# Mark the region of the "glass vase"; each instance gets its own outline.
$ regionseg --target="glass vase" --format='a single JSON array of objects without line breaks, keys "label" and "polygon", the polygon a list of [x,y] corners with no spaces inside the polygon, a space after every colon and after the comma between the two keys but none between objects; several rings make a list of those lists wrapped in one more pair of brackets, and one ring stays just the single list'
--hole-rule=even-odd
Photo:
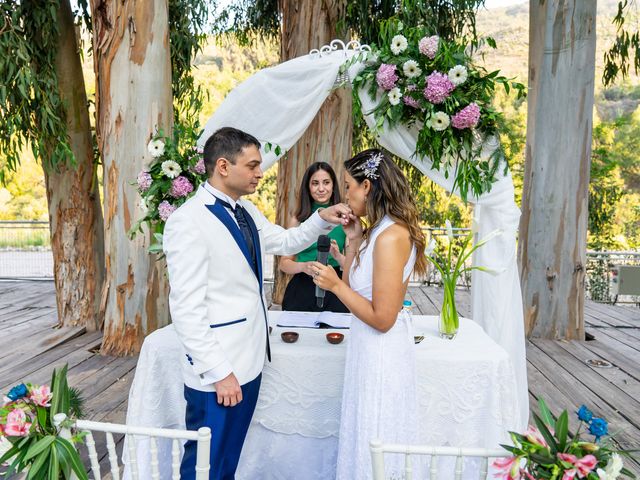
[{"label": "glass vase", "polygon": [[457,335],[459,328],[459,318],[455,303],[455,282],[444,282],[444,293],[442,309],[440,313],[439,330],[440,337],[446,339],[453,339]]}]

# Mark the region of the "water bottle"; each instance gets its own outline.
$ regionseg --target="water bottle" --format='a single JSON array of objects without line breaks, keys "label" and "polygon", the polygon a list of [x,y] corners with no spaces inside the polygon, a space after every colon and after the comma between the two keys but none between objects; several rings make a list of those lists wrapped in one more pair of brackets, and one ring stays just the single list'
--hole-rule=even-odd
[{"label": "water bottle", "polygon": [[412,302],[408,300],[404,300],[403,302],[402,311],[406,316],[409,323],[410,324],[412,324],[413,319],[412,318]]}]

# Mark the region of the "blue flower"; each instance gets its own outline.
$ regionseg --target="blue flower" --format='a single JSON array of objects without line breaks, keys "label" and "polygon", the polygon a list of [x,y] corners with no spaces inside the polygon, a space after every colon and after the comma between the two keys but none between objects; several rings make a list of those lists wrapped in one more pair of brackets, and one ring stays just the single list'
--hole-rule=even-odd
[{"label": "blue flower", "polygon": [[581,405],[577,413],[578,419],[585,422],[589,422],[593,419],[593,414],[585,405]]},{"label": "blue flower", "polygon": [[604,419],[600,418],[593,418],[589,427],[589,432],[596,437],[596,441],[601,437],[608,434],[608,424]]},{"label": "blue flower", "polygon": [[23,383],[18,385],[17,385],[12,388],[7,395],[7,397],[13,401],[19,400],[20,399],[24,397],[28,394],[28,390],[27,386]]}]

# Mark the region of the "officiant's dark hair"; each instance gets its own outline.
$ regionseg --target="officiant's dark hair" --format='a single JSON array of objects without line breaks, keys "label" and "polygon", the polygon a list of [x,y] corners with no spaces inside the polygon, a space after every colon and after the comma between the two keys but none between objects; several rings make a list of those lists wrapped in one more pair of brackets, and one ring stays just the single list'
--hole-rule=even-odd
[{"label": "officiant's dark hair", "polygon": [[[410,237],[417,251],[416,262],[413,271],[420,276],[426,272],[427,260],[424,254],[426,246],[426,239],[421,227],[419,213],[409,182],[398,165],[391,160],[387,154],[378,149],[369,149],[359,153],[344,163],[345,169],[352,178],[360,184],[366,181],[370,181],[371,187],[365,201],[366,205],[367,226],[363,233],[363,241],[367,240],[373,230],[386,215],[398,223],[406,226],[409,231]],[[355,261],[358,266],[360,258],[358,250]]]},{"label": "officiant's dark hair", "polygon": [[321,170],[326,171],[329,175],[333,184],[330,205],[334,205],[341,202],[341,197],[336,174],[331,165],[326,162],[315,162],[308,167],[303,176],[298,194],[296,210],[293,216],[301,223],[308,219],[312,213],[313,199],[310,190],[310,185],[311,177],[317,172]]},{"label": "officiant's dark hair", "polygon": [[223,157],[235,164],[237,156],[245,147],[253,145],[260,149],[261,145],[259,141],[253,136],[236,128],[228,127],[223,127],[214,132],[208,139],[205,144],[203,153],[207,176],[211,176],[214,172],[217,159]]}]

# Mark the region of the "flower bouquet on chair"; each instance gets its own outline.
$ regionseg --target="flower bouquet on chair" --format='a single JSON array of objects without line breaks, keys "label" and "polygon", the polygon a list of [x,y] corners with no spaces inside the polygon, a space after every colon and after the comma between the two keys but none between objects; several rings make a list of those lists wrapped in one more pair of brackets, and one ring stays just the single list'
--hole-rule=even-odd
[{"label": "flower bouquet on chair", "polygon": [[443,287],[443,303],[440,315],[439,326],[439,333],[442,338],[453,339],[457,334],[459,327],[459,317],[455,303],[455,293],[457,282],[460,276],[473,270],[477,270],[493,274],[500,273],[482,266],[469,266],[468,261],[473,253],[493,238],[503,233],[500,229],[492,232],[485,238],[474,244],[472,242],[474,234],[473,230],[464,237],[459,249],[454,248],[454,235],[451,223],[447,218],[446,225],[448,244],[445,248],[447,254],[442,254],[435,251],[436,243],[434,239],[431,240],[425,254],[441,275]]},{"label": "flower bouquet on chair", "polygon": [[[522,479],[527,480],[539,479],[560,480],[584,479],[591,480],[614,480],[622,475],[631,478],[636,478],[634,474],[623,466],[622,455],[629,455],[633,451],[616,449],[608,437],[608,425],[604,419],[595,417],[584,404],[576,413],[580,422],[575,435],[569,432],[569,417],[566,409],[557,418],[551,413],[544,400],[539,399],[540,415],[533,413],[536,426],[531,426],[522,434],[510,432],[514,446],[502,445],[513,456],[493,461],[493,465],[498,471],[495,477],[510,480]],[[583,428],[593,437],[593,441],[586,441],[581,438]]]},{"label": "flower bouquet on chair", "polygon": [[[75,420],[81,416],[82,402],[78,391],[67,386],[67,365],[62,368],[54,370],[50,387],[46,385],[39,386],[28,383],[19,384],[9,391],[0,410],[0,465],[8,463],[8,468],[4,475],[8,477],[16,473],[28,471],[27,480],[53,480],[75,478],[82,480],[89,479],[74,444],[81,440],[82,435],[75,435],[69,439],[60,434],[61,430],[70,428]],[[64,414],[68,418],[61,424],[57,424],[54,418],[57,414]]]}]

